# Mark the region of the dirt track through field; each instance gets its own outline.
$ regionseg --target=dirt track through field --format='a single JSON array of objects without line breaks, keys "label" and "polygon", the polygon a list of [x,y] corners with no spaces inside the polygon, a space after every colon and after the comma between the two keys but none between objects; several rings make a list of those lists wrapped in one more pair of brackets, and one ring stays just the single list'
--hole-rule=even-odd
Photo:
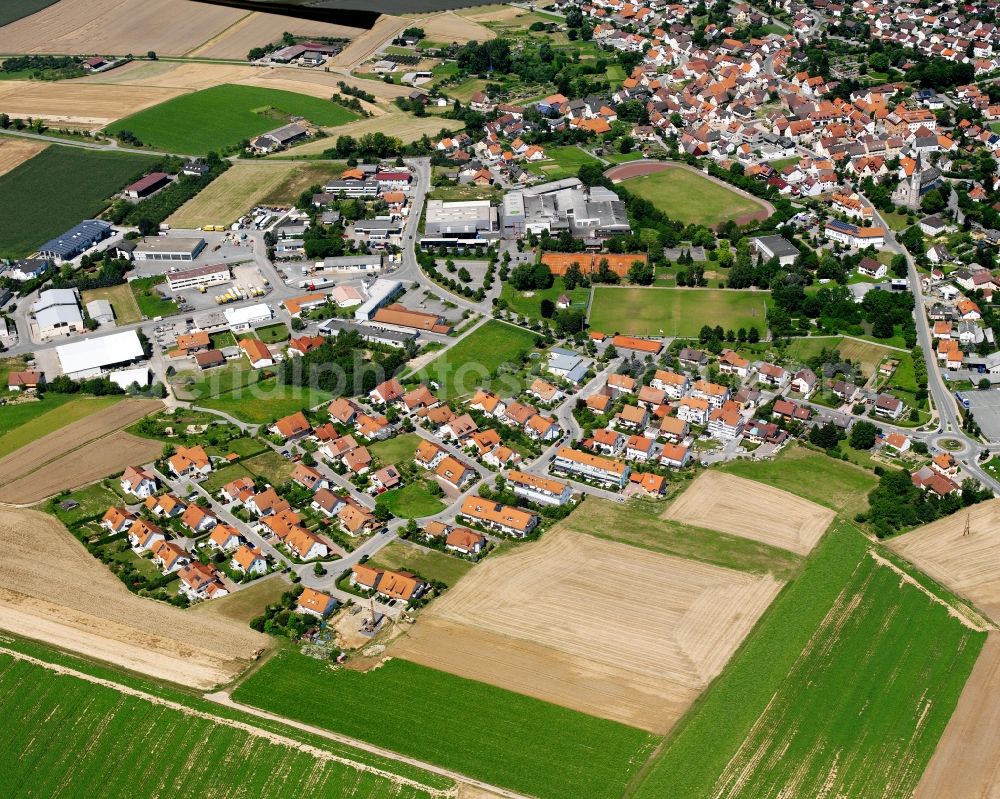
[{"label": "dirt track through field", "polygon": [[256,652],[272,645],[269,638],[235,622],[201,616],[196,625],[182,609],[133,595],[107,568],[85,550],[56,519],[38,511],[0,507],[0,628],[175,683],[203,689],[228,682],[248,666]]},{"label": "dirt track through field", "polygon": [[[888,541],[889,547],[945,586],[973,603],[995,622],[1000,622],[1000,501],[995,499],[974,506]],[[963,534],[967,518],[971,529],[968,537]]]},{"label": "dirt track through field", "polygon": [[4,175],[29,160],[47,147],[47,143],[30,140],[4,137],[0,139],[0,176]]},{"label": "dirt track through field", "polygon": [[136,400],[128,399],[95,413],[68,427],[49,434],[0,459],[0,503],[31,504],[60,491],[85,485],[116,471],[121,471],[127,464],[146,462],[158,456],[163,446],[155,440],[139,438],[124,432],[122,428],[163,407],[159,400]]},{"label": "dirt track through field", "polygon": [[782,585],[772,578],[757,576],[667,556],[558,529],[537,543],[482,563],[424,613],[412,629],[391,646],[388,654],[661,734],[668,730],[719,672]]},{"label": "dirt track through field", "polygon": [[765,220],[775,213],[773,205],[738,188],[703,172],[688,165],[674,162],[650,161],[629,162],[606,170],[604,175],[616,183],[633,178],[655,174],[672,169],[684,169],[752,201],[762,207],[760,211],[740,216],[734,220],[737,225],[744,225],[754,221]]},{"label": "dirt track through field", "polygon": [[811,551],[836,515],[834,511],[764,484],[716,471],[706,471],[700,475],[668,509],[663,518],[755,540],[803,555]]},{"label": "dirt track through field", "polygon": [[995,799],[1000,796],[1000,737],[996,734],[1000,726],[1000,633],[994,631],[989,635],[935,751],[914,793],[914,799]]}]

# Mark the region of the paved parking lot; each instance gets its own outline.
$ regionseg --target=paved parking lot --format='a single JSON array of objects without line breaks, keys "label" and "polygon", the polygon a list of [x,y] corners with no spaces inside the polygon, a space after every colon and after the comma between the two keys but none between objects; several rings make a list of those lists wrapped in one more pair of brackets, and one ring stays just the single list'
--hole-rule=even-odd
[{"label": "paved parking lot", "polygon": [[974,390],[961,392],[963,397],[968,400],[975,419],[987,439],[993,441],[1000,440],[1000,390],[993,389],[984,391]]}]

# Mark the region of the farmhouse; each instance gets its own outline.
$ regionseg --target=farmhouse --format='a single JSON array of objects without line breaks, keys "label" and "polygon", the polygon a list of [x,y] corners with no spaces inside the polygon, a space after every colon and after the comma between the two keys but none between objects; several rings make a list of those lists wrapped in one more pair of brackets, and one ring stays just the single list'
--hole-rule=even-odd
[{"label": "farmhouse", "polygon": [[552,465],[553,471],[590,480],[606,486],[623,487],[628,479],[629,468],[627,464],[621,461],[582,452],[564,446],[558,452]]},{"label": "farmhouse", "polygon": [[535,514],[525,510],[492,502],[481,497],[473,496],[466,497],[461,506],[461,514],[481,525],[490,529],[520,538],[529,534],[538,523],[539,517]]},{"label": "farmhouse", "polygon": [[300,124],[293,123],[268,132],[254,138],[250,143],[250,149],[256,153],[265,154],[284,149],[297,142],[309,136],[309,130]]},{"label": "farmhouse", "polygon": [[193,261],[204,248],[207,242],[202,238],[190,238],[159,236],[146,237],[139,241],[134,252],[134,260],[139,261],[177,261],[188,262]]}]

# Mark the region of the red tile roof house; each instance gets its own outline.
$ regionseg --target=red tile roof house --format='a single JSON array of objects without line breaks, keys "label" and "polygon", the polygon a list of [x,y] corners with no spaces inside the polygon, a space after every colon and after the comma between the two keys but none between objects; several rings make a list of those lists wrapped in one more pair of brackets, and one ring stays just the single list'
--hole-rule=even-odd
[{"label": "red tile roof house", "polygon": [[127,466],[120,479],[120,486],[123,492],[133,495],[140,499],[144,499],[154,494],[158,486],[158,481],[154,473],[141,467],[133,466]]},{"label": "red tile roof house", "polygon": [[165,541],[165,536],[163,532],[159,527],[141,519],[133,523],[128,533],[128,537],[131,548],[137,553],[141,553],[149,550],[158,542]]},{"label": "red tile roof house", "polygon": [[310,504],[313,509],[321,512],[329,518],[333,518],[345,504],[343,498],[335,494],[327,488],[322,488],[316,491]]},{"label": "red tile roof house", "polygon": [[165,574],[172,574],[191,562],[190,555],[179,546],[171,542],[160,540],[152,545],[151,550],[153,554],[153,562]]},{"label": "red tile roof house", "polygon": [[8,374],[8,390],[16,392],[22,390],[29,393],[36,391],[38,387],[44,384],[45,380],[43,372],[32,370],[25,371],[13,371]]},{"label": "red tile roof house", "polygon": [[230,562],[233,569],[249,574],[264,574],[267,570],[267,561],[264,555],[260,549],[253,547],[248,544],[245,544],[235,551]]},{"label": "red tile roof house", "polygon": [[186,476],[191,477],[205,476],[212,471],[212,466],[208,455],[202,446],[186,447],[178,446],[175,454],[168,459],[168,467],[173,474],[178,477]]},{"label": "red tile roof house", "polygon": [[208,538],[208,545],[215,550],[225,552],[235,549],[246,542],[238,530],[227,524],[217,524]]},{"label": "red tile roof house", "polygon": [[255,487],[253,479],[247,476],[243,476],[226,484],[220,491],[220,495],[226,504],[230,504],[236,502],[244,503],[255,491]]},{"label": "red tile roof house", "polygon": [[374,472],[371,477],[371,482],[374,488],[380,492],[391,490],[401,485],[401,477],[398,471],[394,465],[390,465]]},{"label": "red tile roof house", "polygon": [[487,543],[486,537],[479,533],[463,527],[455,527],[447,536],[445,540],[445,548],[466,555],[478,555],[485,547]]},{"label": "red tile roof house", "polygon": [[397,379],[393,378],[377,386],[370,392],[369,397],[372,402],[383,405],[388,405],[394,403],[403,396],[405,392],[402,386]]},{"label": "red tile roof house", "polygon": [[329,487],[329,482],[318,470],[301,463],[296,465],[292,473],[291,478],[294,482],[309,490],[314,492],[321,488],[325,488]]},{"label": "red tile roof house", "polygon": [[178,574],[180,583],[179,592],[192,601],[206,600],[228,595],[229,591],[225,587],[220,578],[217,569],[212,565],[195,562],[181,568]]},{"label": "red tile roof house", "polygon": [[296,606],[296,612],[308,614],[322,618],[328,615],[336,606],[336,600],[328,594],[306,587],[299,597]]},{"label": "red tile roof house", "polygon": [[287,501],[279,496],[273,487],[269,486],[264,491],[256,493],[247,499],[244,504],[248,511],[258,517],[266,516],[280,513],[287,510],[291,507]]},{"label": "red tile roof house", "polygon": [[312,431],[312,427],[302,411],[300,411],[277,420],[268,430],[273,434],[278,436],[285,442],[299,439],[307,435]]},{"label": "red tile roof house", "polygon": [[187,504],[171,493],[166,493],[161,495],[148,497],[143,504],[150,514],[157,518],[174,518],[182,514],[187,509]]},{"label": "red tile roof house", "polygon": [[136,520],[136,516],[126,509],[112,506],[108,508],[100,523],[102,527],[115,534],[127,531],[133,525]]},{"label": "red tile roof house", "polygon": [[181,520],[193,533],[197,534],[205,532],[213,528],[218,522],[218,520],[212,511],[201,507],[196,504],[191,504],[181,516]]}]

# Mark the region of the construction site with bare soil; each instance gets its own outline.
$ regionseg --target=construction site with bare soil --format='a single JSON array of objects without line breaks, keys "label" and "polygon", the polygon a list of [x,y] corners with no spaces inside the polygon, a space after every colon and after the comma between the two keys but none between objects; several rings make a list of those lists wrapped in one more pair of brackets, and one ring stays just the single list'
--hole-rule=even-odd
[{"label": "construction site with bare soil", "polygon": [[390,646],[387,654],[661,734],[667,732],[721,669],[782,586],[772,577],[747,574],[557,529],[537,542],[479,565],[425,613],[413,627]]}]

